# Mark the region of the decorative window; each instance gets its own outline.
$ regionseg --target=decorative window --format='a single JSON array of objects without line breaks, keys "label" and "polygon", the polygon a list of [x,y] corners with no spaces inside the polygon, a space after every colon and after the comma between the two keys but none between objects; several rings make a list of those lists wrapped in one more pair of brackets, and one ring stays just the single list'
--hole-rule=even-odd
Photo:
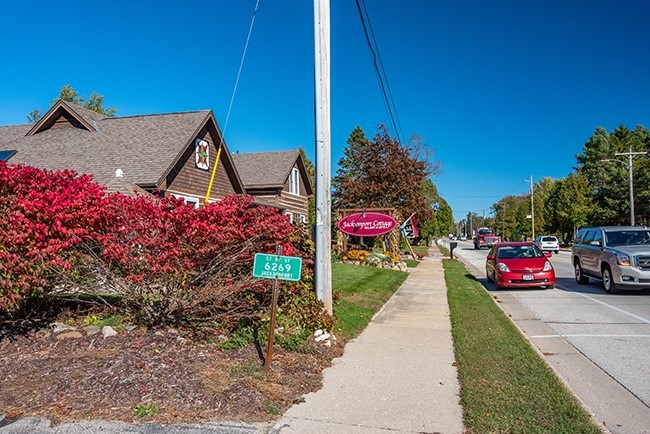
[{"label": "decorative window", "polygon": [[299,171],[297,168],[293,168],[290,175],[290,182],[289,189],[290,193],[298,195],[300,193],[299,182]]},{"label": "decorative window", "polygon": [[286,215],[289,222],[290,223],[294,223],[294,215],[290,212],[286,212],[285,215]]},{"label": "decorative window", "polygon": [[305,215],[300,215],[300,221],[302,224],[306,224],[307,223],[307,219]]},{"label": "decorative window", "polygon": [[207,141],[197,138],[195,141],[195,163],[197,168],[204,170],[209,170],[209,144]]}]

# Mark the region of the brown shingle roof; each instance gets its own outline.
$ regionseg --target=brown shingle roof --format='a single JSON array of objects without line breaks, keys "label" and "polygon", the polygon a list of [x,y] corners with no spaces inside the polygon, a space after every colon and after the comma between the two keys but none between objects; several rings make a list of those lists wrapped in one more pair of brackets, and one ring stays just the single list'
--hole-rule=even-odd
[{"label": "brown shingle roof", "polygon": [[258,186],[273,186],[282,187],[286,182],[300,154],[299,150],[284,151],[234,154],[232,156],[243,183],[246,188]]},{"label": "brown shingle roof", "polygon": [[211,111],[207,110],[189,112],[125,117],[107,117],[68,103],[67,108],[83,119],[93,130],[72,127],[60,128],[55,127],[39,131],[33,135],[26,135],[38,125],[28,125],[0,127],[0,149],[18,151],[8,162],[26,164],[50,170],[68,168],[80,173],[92,173],[96,182],[106,185],[114,175],[116,169],[120,168],[127,174],[130,181],[139,185],[156,185],[211,115]]}]

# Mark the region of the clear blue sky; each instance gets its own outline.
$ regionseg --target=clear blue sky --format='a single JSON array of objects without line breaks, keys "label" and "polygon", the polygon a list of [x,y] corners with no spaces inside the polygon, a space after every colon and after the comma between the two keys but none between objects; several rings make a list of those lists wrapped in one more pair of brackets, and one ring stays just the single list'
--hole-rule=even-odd
[{"label": "clear blue sky", "polygon": [[[443,166],[443,173],[431,178],[460,220],[470,211],[489,216],[489,206],[508,194],[527,194],[529,177],[565,178],[575,165],[575,155],[599,125],[610,131],[622,124],[632,128],[639,124],[650,127],[650,1],[633,1],[493,1],[365,0],[405,139],[414,133],[423,137]],[[0,17],[0,125],[26,123],[26,116],[34,107],[45,111],[62,86],[69,84],[87,98],[94,90],[105,96],[105,106],[118,108],[118,116],[212,109],[224,132],[230,150],[244,152],[305,148],[314,161],[313,2],[308,0],[261,0],[229,123],[224,125],[256,0],[115,1],[95,2],[73,0],[61,3],[38,0],[26,2],[3,2]],[[358,125],[372,138],[379,123],[390,124],[354,0],[331,0],[331,88],[332,166],[335,171],[351,130]]]}]

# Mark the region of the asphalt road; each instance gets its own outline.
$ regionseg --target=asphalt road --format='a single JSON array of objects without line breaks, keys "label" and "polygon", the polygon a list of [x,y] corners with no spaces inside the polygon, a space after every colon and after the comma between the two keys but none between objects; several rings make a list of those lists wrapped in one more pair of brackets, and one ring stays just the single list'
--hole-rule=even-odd
[{"label": "asphalt road", "polygon": [[[597,415],[601,406],[608,408],[619,404],[629,412],[627,417],[617,421],[618,427],[607,426],[613,432],[650,432],[650,291],[631,291],[616,295],[606,294],[600,281],[592,279],[589,285],[578,285],[575,281],[570,260],[570,251],[552,255],[551,261],[556,271],[556,288],[548,290],[497,290],[485,277],[485,258],[488,250],[474,250],[472,243],[459,241],[453,254],[466,264],[478,279],[499,300],[503,310],[514,309],[510,314],[529,339],[543,355],[555,354],[549,348],[558,344],[569,344],[580,357],[566,359],[547,357],[547,360],[573,389],[577,396]],[[615,385],[603,388],[591,387],[587,383],[604,383],[612,380]],[[589,372],[610,378],[576,378]],[[523,315],[514,304],[510,304],[508,300],[514,300],[526,310]],[[615,394],[611,389],[618,389],[622,395],[630,395],[623,398],[614,398]],[[531,326],[532,319],[540,320],[543,326]],[[585,366],[573,363],[579,358],[585,359]],[[632,426],[629,419],[638,417],[637,423]],[[600,419],[604,422],[610,417],[604,414]],[[594,394],[603,394],[603,396],[590,396]]]}]

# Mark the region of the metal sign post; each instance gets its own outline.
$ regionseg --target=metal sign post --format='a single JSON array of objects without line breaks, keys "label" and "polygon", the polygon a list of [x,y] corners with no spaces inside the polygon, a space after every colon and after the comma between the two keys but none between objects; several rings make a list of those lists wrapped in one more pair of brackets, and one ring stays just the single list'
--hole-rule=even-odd
[{"label": "metal sign post", "polygon": [[274,280],[272,295],[272,301],[271,305],[269,333],[266,353],[263,370],[268,370],[272,356],[274,339],[275,328],[277,309],[278,300],[279,296],[279,279],[276,277]]},{"label": "metal sign post", "polygon": [[279,245],[276,250],[278,254],[274,255],[258,253],[254,256],[253,273],[253,277],[272,279],[274,280],[271,305],[269,334],[265,359],[264,364],[264,370],[268,370],[272,356],[278,302],[279,296],[279,280],[299,281],[301,276],[302,258],[279,255],[280,251]]}]

